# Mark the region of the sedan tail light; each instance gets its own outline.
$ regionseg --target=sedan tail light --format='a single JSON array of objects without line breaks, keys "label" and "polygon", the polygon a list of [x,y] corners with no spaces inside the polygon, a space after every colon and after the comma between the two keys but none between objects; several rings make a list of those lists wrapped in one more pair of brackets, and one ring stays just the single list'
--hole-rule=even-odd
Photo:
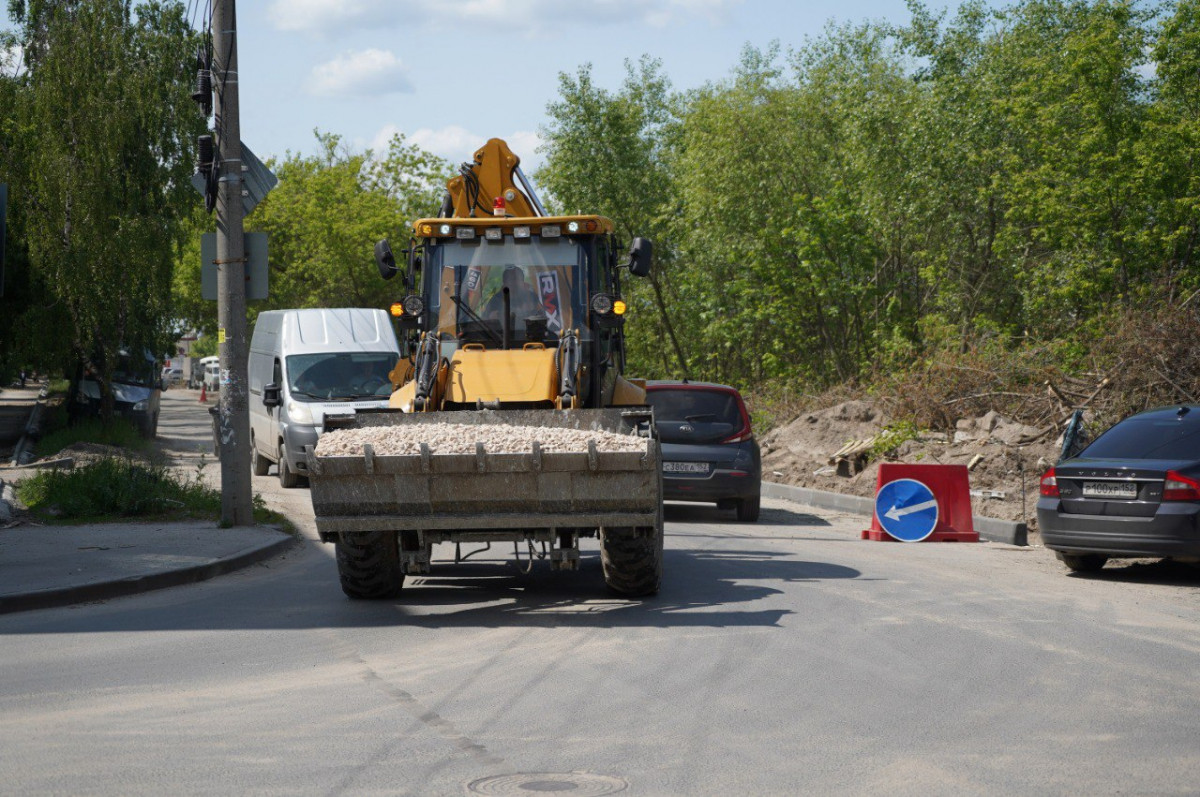
[{"label": "sedan tail light", "polygon": [[740,394],[734,393],[739,412],[742,425],[741,428],[732,435],[720,441],[722,443],[738,443],[753,439],[753,434],[749,414],[742,398]]},{"label": "sedan tail light", "polygon": [[1059,497],[1060,493],[1054,468],[1052,467],[1042,475],[1040,482],[1040,495],[1046,497]]},{"label": "sedan tail light", "polygon": [[1166,475],[1164,484],[1163,501],[1193,501],[1200,500],[1200,481],[1169,470]]}]

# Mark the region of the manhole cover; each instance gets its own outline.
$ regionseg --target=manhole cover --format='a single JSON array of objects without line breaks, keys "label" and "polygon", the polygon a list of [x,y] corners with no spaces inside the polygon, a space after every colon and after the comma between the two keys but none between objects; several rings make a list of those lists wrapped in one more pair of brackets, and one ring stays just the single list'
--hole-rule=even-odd
[{"label": "manhole cover", "polygon": [[629,785],[623,780],[607,776],[573,772],[569,773],[527,773],[493,776],[476,780],[467,785],[468,793],[480,795],[570,795],[574,797],[596,797],[614,794],[625,790]]}]

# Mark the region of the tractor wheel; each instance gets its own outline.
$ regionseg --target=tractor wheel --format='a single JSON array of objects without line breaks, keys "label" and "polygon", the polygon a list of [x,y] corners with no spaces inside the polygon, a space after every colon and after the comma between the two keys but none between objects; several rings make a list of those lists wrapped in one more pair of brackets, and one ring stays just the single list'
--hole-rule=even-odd
[{"label": "tractor wheel", "polygon": [[394,532],[384,531],[343,533],[335,543],[337,564],[342,591],[352,599],[384,599],[396,596],[402,587],[404,576],[399,565],[398,535]]},{"label": "tractor wheel", "polygon": [[661,583],[663,567],[663,528],[660,514],[659,522],[654,527],[622,527],[602,529],[600,535],[602,567],[606,584],[613,591],[626,596],[649,596],[657,593]]}]

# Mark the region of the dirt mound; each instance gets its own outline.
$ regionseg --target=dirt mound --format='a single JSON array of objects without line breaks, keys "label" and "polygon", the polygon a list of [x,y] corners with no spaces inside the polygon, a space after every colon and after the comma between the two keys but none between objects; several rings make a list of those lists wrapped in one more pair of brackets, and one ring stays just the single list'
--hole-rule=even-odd
[{"label": "dirt mound", "polygon": [[[1057,456],[1057,442],[1041,430],[1008,419],[993,410],[979,417],[958,419],[953,433],[923,431],[880,456],[869,449],[878,448],[877,437],[888,429],[888,421],[881,408],[869,401],[856,400],[801,415],[784,426],[775,428],[761,438],[764,478],[770,481],[868,497],[874,495],[880,462],[967,465],[970,469],[969,479],[974,513],[983,516],[1028,522],[1031,532],[1036,529],[1036,505],[1040,475]],[[832,456],[852,443],[859,443],[868,464],[859,471],[853,457],[840,470],[830,461]]]}]

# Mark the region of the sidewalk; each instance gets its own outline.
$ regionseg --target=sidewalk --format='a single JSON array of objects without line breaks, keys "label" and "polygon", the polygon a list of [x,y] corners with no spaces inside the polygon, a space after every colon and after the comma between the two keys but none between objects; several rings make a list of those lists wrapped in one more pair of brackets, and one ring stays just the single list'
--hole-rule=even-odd
[{"label": "sidewalk", "polygon": [[275,556],[296,543],[295,537],[267,527],[221,529],[211,522],[198,522],[109,524],[86,526],[19,526],[0,530],[0,614],[101,600],[205,580]]}]

